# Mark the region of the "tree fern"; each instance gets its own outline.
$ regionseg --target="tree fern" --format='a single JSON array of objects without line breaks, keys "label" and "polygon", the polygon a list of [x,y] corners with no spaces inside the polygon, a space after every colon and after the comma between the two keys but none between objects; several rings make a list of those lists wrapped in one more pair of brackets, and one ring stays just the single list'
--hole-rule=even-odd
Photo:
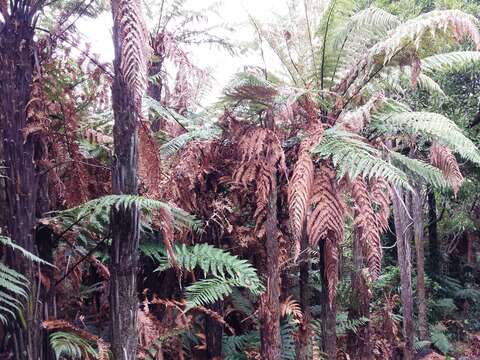
[{"label": "tree fern", "polygon": [[390,114],[386,113],[375,118],[375,120],[372,124],[378,134],[397,134],[406,133],[415,136],[422,135],[441,144],[446,146],[467,160],[480,164],[480,152],[469,138],[465,136],[454,122],[440,114],[428,112],[403,112]]},{"label": "tree fern", "polygon": [[213,124],[208,124],[208,125],[199,127],[188,132],[180,135],[174,138],[163,144],[160,148],[161,154],[164,156],[171,156],[173,155],[183,148],[190,142],[196,140],[208,140],[214,138],[218,138],[221,133],[221,128]]},{"label": "tree fern", "polygon": [[334,128],[326,130],[323,138],[320,143],[316,146],[312,152],[322,158],[327,158],[331,157],[333,163],[336,168],[338,179],[348,174],[351,179],[355,179],[359,176],[366,178],[382,177],[391,183],[400,186],[411,189],[407,179],[407,175],[399,169],[382,159],[380,151],[374,148],[365,142],[363,138],[355,134]]},{"label": "tree fern", "polygon": [[9,247],[15,251],[20,252],[24,257],[30,261],[45,265],[54,266],[49,263],[28,251],[14,243],[9,237],[4,236],[0,235],[0,244],[4,245]]}]

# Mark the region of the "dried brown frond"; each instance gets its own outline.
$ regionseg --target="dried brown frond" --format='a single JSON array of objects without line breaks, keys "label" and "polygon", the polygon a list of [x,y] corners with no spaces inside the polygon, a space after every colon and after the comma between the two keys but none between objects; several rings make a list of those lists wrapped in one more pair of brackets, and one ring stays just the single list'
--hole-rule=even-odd
[{"label": "dried brown frond", "polygon": [[388,230],[389,226],[388,222],[390,214],[390,206],[391,202],[390,193],[390,185],[382,178],[376,178],[370,185],[371,195],[371,199],[373,203],[377,206],[377,211],[376,211],[378,227],[382,233]]},{"label": "dried brown frond", "polygon": [[351,193],[355,204],[354,211],[354,219],[355,231],[358,232],[367,260],[368,267],[370,271],[372,279],[374,280],[380,275],[382,252],[380,238],[380,233],[378,225],[379,222],[373,208],[371,199],[365,181],[361,179],[358,179],[352,182]]},{"label": "dried brown frond", "polygon": [[312,247],[317,245],[323,239],[332,235],[338,245],[343,240],[344,224],[344,216],[345,208],[343,202],[339,193],[335,178],[336,174],[334,168],[330,163],[325,161],[321,163],[320,168],[316,170],[311,200],[311,204],[313,209],[308,222],[308,228],[309,242]]},{"label": "dried brown frond", "polygon": [[140,0],[114,0],[112,3],[112,11],[114,18],[114,35],[119,46],[116,50],[116,57],[121,74],[119,74],[132,92],[133,99],[137,109],[141,109],[141,103],[147,84],[147,62],[149,57],[148,34],[142,11],[142,4]]},{"label": "dried brown frond", "polygon": [[353,111],[345,113],[345,115],[341,116],[338,120],[344,127],[348,131],[357,133],[361,131],[370,121],[373,112],[384,102],[385,98],[383,93],[377,93],[370,98],[367,103]]},{"label": "dried brown frond", "polygon": [[446,178],[448,182],[451,186],[455,194],[456,195],[464,181],[464,178],[460,171],[458,163],[455,157],[452,153],[447,147],[438,145],[432,145],[430,152],[430,160],[432,165],[440,169]]},{"label": "dried brown frond", "polygon": [[294,299],[292,295],[289,295],[280,305],[280,316],[284,317],[285,316],[291,315],[294,320],[295,323],[300,324],[303,318],[303,314],[301,308],[301,307],[297,300]]},{"label": "dried brown frond", "polygon": [[338,282],[338,275],[339,253],[339,244],[333,236],[328,236],[324,241],[324,249],[323,258],[325,277],[326,285],[328,292],[328,298],[329,304],[333,304],[335,300],[336,291],[336,287]]},{"label": "dried brown frond", "polygon": [[160,187],[161,183],[161,168],[160,153],[158,145],[154,138],[148,121],[141,120],[138,132],[139,144],[138,175],[144,187],[143,195],[157,200],[161,199]]},{"label": "dried brown frond", "polygon": [[314,167],[310,152],[312,146],[319,142],[323,134],[323,127],[319,127],[317,130],[312,132],[300,145],[300,152],[292,174],[288,187],[288,200],[290,221],[291,233],[295,242],[295,251],[294,260],[298,258],[300,251],[300,243],[306,218],[311,195],[311,191],[313,183],[314,173]]},{"label": "dried brown frond", "polygon": [[336,360],[349,360],[351,359],[349,355],[342,349],[338,348],[340,349],[337,349],[336,358]]}]

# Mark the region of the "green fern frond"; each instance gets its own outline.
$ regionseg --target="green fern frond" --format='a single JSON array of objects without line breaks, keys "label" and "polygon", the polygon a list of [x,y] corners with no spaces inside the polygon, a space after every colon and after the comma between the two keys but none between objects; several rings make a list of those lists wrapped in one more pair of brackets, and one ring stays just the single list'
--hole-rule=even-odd
[{"label": "green fern frond", "polygon": [[431,332],[431,336],[432,344],[439,350],[444,354],[448,354],[451,348],[451,344],[449,339],[448,338],[445,334],[446,329],[443,325],[439,324],[438,324],[432,328]]},{"label": "green fern frond", "polygon": [[[245,260],[240,259],[226,251],[207,244],[197,244],[193,246],[182,245],[174,245],[173,250],[178,266],[188,271],[192,271],[196,269],[202,270],[205,277],[209,275],[214,277],[200,280],[194,283],[186,288],[187,302],[187,309],[206,304],[212,303],[225,297],[232,294],[234,287],[246,287],[253,295],[258,295],[264,290],[264,286],[258,276],[256,269]],[[147,244],[141,244],[140,249],[144,254],[150,257],[160,265],[155,271],[163,271],[172,267],[171,262],[163,245],[157,244],[149,243]]]},{"label": "green fern frond", "polygon": [[440,114],[428,112],[404,112],[391,114],[386,113],[374,118],[372,125],[379,134],[394,134],[407,133],[415,136],[422,135],[447,147],[458,154],[465,159],[475,163],[480,164],[480,152],[471,140],[464,135],[459,127],[451,120]]},{"label": "green fern frond", "polygon": [[392,184],[411,189],[407,179],[407,175],[399,169],[383,159],[381,152],[371,146],[361,137],[355,134],[335,128],[327,129],[320,143],[313,149],[312,153],[322,158],[331,158],[337,170],[337,177],[340,178],[348,174],[350,178],[354,179],[360,176],[367,179],[379,177],[383,177]]},{"label": "green fern frond", "polygon": [[356,334],[361,326],[365,326],[370,320],[365,317],[361,317],[353,319],[348,319],[348,313],[344,312],[338,312],[336,319],[336,330],[337,336],[342,336],[346,335],[348,331],[352,332]]},{"label": "green fern frond", "polygon": [[175,154],[189,143],[195,140],[207,140],[220,137],[222,131],[221,128],[215,125],[208,125],[190,131],[186,133],[180,135],[170,140],[161,146],[160,149],[161,154],[166,157],[171,156]]},{"label": "green fern frond", "polygon": [[21,274],[10,268],[1,262],[0,263],[0,321],[7,323],[9,317],[15,319],[17,314],[21,311],[23,305],[19,298],[28,299],[29,280]]},{"label": "green fern frond", "polygon": [[98,356],[97,352],[94,348],[93,343],[89,341],[74,333],[58,331],[53,333],[49,336],[50,344],[54,352],[57,359],[62,359],[66,358],[71,359],[83,359],[92,357],[95,358]]},{"label": "green fern frond", "polygon": [[171,212],[174,219],[174,225],[181,228],[190,228],[194,230],[199,230],[202,224],[198,219],[181,209],[176,207],[171,204],[159,201],[136,195],[108,195],[87,202],[76,207],[62,211],[57,214],[57,218],[61,218],[65,216],[78,220],[87,218],[91,221],[97,219],[107,220],[111,209],[130,208],[128,207],[136,206],[142,210],[144,214],[149,215],[154,211],[164,208]]},{"label": "green fern frond", "polygon": [[446,71],[461,70],[471,65],[480,64],[480,51],[458,51],[456,52],[452,52],[439,54],[424,58],[421,62],[422,70],[431,73],[444,72]]},{"label": "green fern frond", "polygon": [[227,336],[223,336],[222,343],[222,348],[223,356],[225,360],[247,360],[245,352],[246,349],[258,349],[260,346],[260,335],[258,330],[255,330],[241,335]]},{"label": "green fern frond", "polygon": [[397,152],[392,151],[390,154],[393,164],[405,171],[408,175],[413,177],[415,181],[416,180],[420,180],[426,183],[431,185],[437,189],[445,189],[450,188],[450,186],[442,172],[437,168],[431,165],[416,159],[410,158]]},{"label": "green fern frond", "polygon": [[42,259],[37,256],[14,243],[9,237],[4,236],[0,235],[0,244],[3,245],[7,246],[16,251],[20,253],[27,259],[33,262],[34,262],[45,265],[51,266],[55,266],[51,264]]}]

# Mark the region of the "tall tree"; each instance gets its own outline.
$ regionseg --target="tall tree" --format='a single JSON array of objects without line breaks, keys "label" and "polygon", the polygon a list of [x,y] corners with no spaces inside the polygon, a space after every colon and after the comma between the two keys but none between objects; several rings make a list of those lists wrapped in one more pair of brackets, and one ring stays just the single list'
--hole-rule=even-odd
[{"label": "tall tree", "polygon": [[[146,88],[147,42],[145,27],[140,0],[112,0],[113,26],[113,38],[115,50],[114,70],[115,74],[112,90],[112,98],[115,122],[113,131],[115,159],[112,176],[112,189],[114,194],[138,194],[138,130],[142,115],[141,111],[142,97]],[[111,220],[112,243],[110,253],[111,268],[110,293],[111,331],[111,348],[115,359],[131,360],[136,358],[137,338],[137,313],[138,305],[136,280],[138,263],[139,228],[139,210],[135,204],[127,207],[122,206],[112,211]]]},{"label": "tall tree", "polygon": [[[34,230],[36,218],[35,216],[38,180],[35,163],[35,137],[29,135],[28,128],[31,122],[28,115],[32,86],[32,77],[34,72],[35,54],[34,31],[38,12],[45,1],[37,1],[32,5],[30,1],[24,0],[16,0],[0,5],[4,21],[0,21],[0,123],[3,133],[3,151],[6,170],[5,185],[8,217],[7,226],[10,237],[19,245],[30,252],[35,253],[35,237]],[[16,339],[19,343],[22,350],[16,355],[18,359],[38,359],[40,355],[40,346],[39,309],[35,299],[26,310],[26,329],[16,333],[20,338]],[[15,254],[11,254],[11,261],[16,268],[26,276],[32,286],[31,290],[35,290],[36,285],[34,264],[26,262]]]}]

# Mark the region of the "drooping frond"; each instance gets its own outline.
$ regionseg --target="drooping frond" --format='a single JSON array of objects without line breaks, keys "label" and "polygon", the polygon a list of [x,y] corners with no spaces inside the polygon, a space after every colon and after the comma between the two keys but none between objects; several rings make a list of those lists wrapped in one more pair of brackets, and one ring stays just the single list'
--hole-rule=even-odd
[{"label": "drooping frond", "polygon": [[461,186],[464,181],[463,175],[461,174],[458,163],[455,158],[451,151],[445,146],[433,145],[430,151],[430,160],[433,166],[441,170],[444,175],[451,186],[455,194],[457,193]]},{"label": "drooping frond", "polygon": [[332,236],[338,244],[343,240],[344,224],[344,205],[339,192],[335,177],[335,170],[329,162],[325,161],[321,163],[320,170],[316,170],[310,203],[313,209],[308,222],[308,233],[310,246],[316,246],[320,241]]},{"label": "drooping frond", "polygon": [[310,152],[312,146],[317,143],[323,135],[323,128],[320,128],[309,135],[307,139],[303,140],[300,146],[298,159],[294,167],[292,177],[289,182],[288,189],[288,200],[291,232],[295,242],[295,260],[298,256],[300,251],[300,243],[309,205],[314,176],[314,167]]},{"label": "drooping frond", "polygon": [[353,179],[359,176],[367,179],[381,177],[385,178],[388,182],[405,188],[410,189],[406,174],[386,161],[382,159],[380,151],[369,145],[362,137],[349,132],[343,131],[336,128],[332,128],[325,131],[325,134],[321,142],[313,149],[313,153],[322,158],[327,158],[331,157],[333,163],[337,171],[337,178],[341,178],[347,174]]},{"label": "drooping frond", "polygon": [[[172,251],[175,258],[177,266],[188,271],[192,271],[197,268],[203,271],[204,277],[213,276],[213,278],[208,278],[200,280],[189,286],[186,290],[188,303],[187,308],[208,304],[223,298],[232,293],[234,287],[245,287],[255,294],[261,293],[264,288],[255,268],[245,260],[240,259],[226,251],[207,244],[197,244],[193,246],[188,246],[183,244],[174,246]],[[150,257],[159,265],[156,271],[161,271],[172,268],[171,257],[166,248],[157,244],[141,244],[140,249],[144,254]]]},{"label": "drooping frond", "polygon": [[366,183],[362,179],[358,179],[352,182],[351,194],[355,204],[354,219],[355,228],[362,244],[370,273],[370,274],[374,280],[380,275],[381,267],[382,251],[380,239],[380,234],[378,226],[379,222],[374,212],[373,206]]},{"label": "drooping frond", "polygon": [[20,252],[24,257],[30,261],[39,263],[45,265],[54,266],[49,263],[21,247],[16,244],[8,237],[0,235],[0,244],[3,245],[7,246],[16,251]]},{"label": "drooping frond", "polygon": [[475,17],[458,10],[439,10],[429,12],[421,15],[402,24],[395,29],[390,36],[383,41],[375,45],[370,52],[370,56],[377,58],[381,57],[384,64],[389,62],[400,52],[408,48],[414,48],[418,51],[421,46],[431,46],[436,36],[445,35],[453,35],[454,39],[459,42],[468,36],[472,39],[476,46],[480,49],[480,34],[477,26],[478,22]]},{"label": "drooping frond", "polygon": [[119,45],[116,51],[116,56],[121,74],[119,74],[128,85],[132,92],[131,94],[134,98],[134,102],[140,110],[142,100],[147,84],[147,62],[149,58],[148,38],[146,26],[142,12],[142,5],[140,0],[114,0],[112,3],[112,11],[115,21],[114,34]]},{"label": "drooping frond", "polygon": [[18,298],[27,299],[28,293],[29,281],[21,274],[10,268],[1,262],[0,263],[0,321],[4,323],[8,323],[8,318],[12,318],[15,319],[18,313],[23,307],[22,303]]},{"label": "drooping frond", "polygon": [[372,203],[376,205],[377,209],[376,213],[377,221],[377,225],[380,231],[383,232],[387,231],[389,227],[388,222],[390,214],[390,206],[391,202],[390,195],[390,187],[388,183],[382,178],[375,178],[370,184],[371,197]]},{"label": "drooping frond", "polygon": [[[107,360],[109,357],[108,353],[109,349],[109,345],[100,337],[80,328],[65,320],[56,319],[54,320],[46,320],[42,322],[42,328],[49,330],[59,330],[50,336],[51,345],[55,350],[58,358],[61,354],[69,356],[76,356],[80,352],[81,356],[79,359],[87,358],[91,355],[100,360]],[[92,343],[96,344],[97,350],[95,351],[92,346]]]},{"label": "drooping frond", "polygon": [[72,359],[78,359],[78,360],[92,357],[96,359],[97,353],[94,348],[93,343],[83,338],[75,333],[61,331],[57,331],[49,335],[50,345],[57,359],[65,358]]},{"label": "drooping frond", "polygon": [[376,118],[374,126],[380,134],[395,134],[406,133],[416,136],[421,135],[425,136],[431,140],[446,146],[467,160],[480,164],[480,152],[471,140],[464,135],[459,127],[452,121],[441,114],[426,112],[402,112],[392,114],[386,113]]},{"label": "drooping frond", "polygon": [[430,56],[422,59],[422,70],[433,74],[433,73],[464,69],[467,66],[476,64],[480,64],[480,51],[458,51],[452,52],[439,54]]},{"label": "drooping frond", "polygon": [[399,167],[407,173],[408,175],[413,177],[415,182],[420,181],[424,182],[432,186],[437,189],[445,189],[449,187],[449,185],[445,177],[439,169],[431,165],[420,160],[408,157],[397,152],[391,152],[390,154],[393,164]]}]

